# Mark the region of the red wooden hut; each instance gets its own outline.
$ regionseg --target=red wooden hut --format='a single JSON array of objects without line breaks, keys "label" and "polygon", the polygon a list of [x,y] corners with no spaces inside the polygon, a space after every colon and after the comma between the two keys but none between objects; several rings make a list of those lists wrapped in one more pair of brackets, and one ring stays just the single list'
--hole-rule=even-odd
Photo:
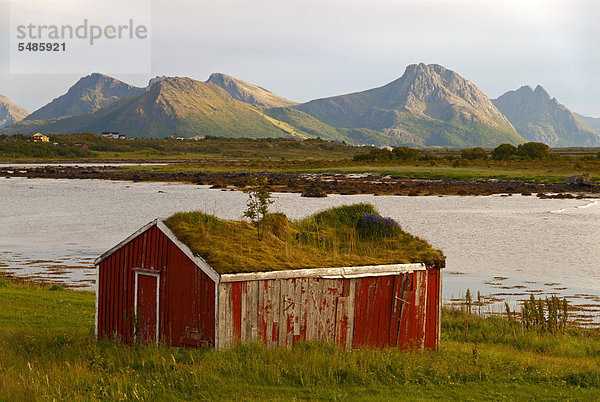
[{"label": "red wooden hut", "polygon": [[308,269],[230,274],[220,274],[179,240],[161,219],[155,219],[97,259],[96,334],[98,339],[109,337],[131,344],[135,342],[162,342],[174,346],[198,346],[205,345],[223,348],[235,341],[261,341],[268,345],[290,346],[301,340],[319,339],[336,343],[348,349],[364,347],[436,348],[439,342],[441,303],[441,267],[436,265],[404,264]]}]

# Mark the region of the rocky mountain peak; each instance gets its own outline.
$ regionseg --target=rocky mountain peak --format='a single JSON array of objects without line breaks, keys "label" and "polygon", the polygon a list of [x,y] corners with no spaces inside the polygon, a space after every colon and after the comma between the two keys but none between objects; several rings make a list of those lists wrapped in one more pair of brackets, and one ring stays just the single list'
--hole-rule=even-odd
[{"label": "rocky mountain peak", "polygon": [[109,76],[99,73],[93,73],[89,75],[81,78],[63,95],[55,99],[48,104],[27,116],[26,120],[42,120],[51,119],[69,116],[77,116],[92,113],[121,99],[142,94],[146,89],[135,87]]},{"label": "rocky mountain peak", "polygon": [[511,125],[508,121],[495,107],[483,92],[472,83],[453,71],[437,64],[428,64],[421,63],[408,66],[401,78],[387,85],[389,92],[387,97],[390,102],[387,106],[391,108],[399,108],[418,115],[444,121],[451,120],[456,117],[476,120],[487,124],[502,125],[512,129]]},{"label": "rocky mountain peak", "polygon": [[547,91],[540,85],[537,85],[534,91],[534,94],[540,97],[550,100],[551,98]]},{"label": "rocky mountain peak", "polygon": [[164,75],[162,76],[157,76],[149,80],[148,84],[146,88],[148,89],[154,85],[156,83],[167,79],[168,77]]},{"label": "rocky mountain peak", "polygon": [[529,141],[542,142],[553,147],[570,146],[600,146],[600,136],[589,127],[581,122],[567,107],[559,103],[557,99],[552,97],[541,85],[537,85],[534,90],[528,86],[524,86],[515,91],[510,91],[493,100],[494,105],[506,116],[521,135]]},{"label": "rocky mountain peak", "polygon": [[229,75],[222,73],[212,73],[207,81],[207,82],[212,83],[218,85],[218,83],[226,84],[231,83],[238,81],[233,77]]}]

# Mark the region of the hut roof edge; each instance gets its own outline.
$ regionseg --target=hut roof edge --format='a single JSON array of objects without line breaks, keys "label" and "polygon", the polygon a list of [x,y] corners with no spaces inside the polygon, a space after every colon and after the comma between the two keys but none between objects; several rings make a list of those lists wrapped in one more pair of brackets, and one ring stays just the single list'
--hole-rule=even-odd
[{"label": "hut roof edge", "polygon": [[94,265],[97,266],[104,260],[120,249],[132,240],[140,235],[155,225],[166,236],[199,268],[204,272],[215,282],[220,282],[221,275],[215,270],[201,257],[194,255],[190,248],[178,239],[175,235],[165,224],[162,218],[157,218],[143,226],[135,232],[101,255],[94,261]]}]

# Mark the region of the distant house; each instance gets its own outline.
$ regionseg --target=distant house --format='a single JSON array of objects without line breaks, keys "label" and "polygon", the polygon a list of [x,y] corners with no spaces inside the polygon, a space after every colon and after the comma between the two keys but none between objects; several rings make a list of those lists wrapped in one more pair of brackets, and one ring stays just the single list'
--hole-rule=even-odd
[{"label": "distant house", "polygon": [[392,147],[388,145],[386,146],[385,146],[381,149],[384,149],[390,151],[390,152],[393,151],[393,147]]},{"label": "distant house", "polygon": [[37,133],[32,136],[33,142],[49,142],[49,137],[41,133]]},{"label": "distant house", "polygon": [[189,140],[198,141],[205,139],[205,136],[201,135],[196,135],[196,136],[189,138]]},{"label": "distant house", "polygon": [[127,137],[125,135],[121,134],[118,132],[102,132],[102,137],[106,138],[115,139],[127,139]]},{"label": "distant house", "polygon": [[84,143],[79,143],[75,144],[75,145],[84,149],[89,149],[88,145]]},{"label": "distant house", "polygon": [[170,138],[176,140],[180,140],[182,141],[186,139],[185,136],[175,133],[171,135]]}]

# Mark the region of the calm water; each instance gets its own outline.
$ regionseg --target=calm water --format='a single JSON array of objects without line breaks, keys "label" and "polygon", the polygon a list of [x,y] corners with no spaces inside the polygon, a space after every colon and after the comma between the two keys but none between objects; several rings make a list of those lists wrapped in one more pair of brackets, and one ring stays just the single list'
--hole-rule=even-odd
[{"label": "calm water", "polygon": [[[359,195],[351,196],[333,195],[323,199],[302,198],[297,194],[276,194],[274,208],[293,218],[299,218],[330,206],[366,201],[374,203],[383,215],[393,217],[408,231],[428,240],[447,254],[447,267],[444,273],[444,296],[447,300],[462,296],[468,286],[472,292],[514,301],[528,297],[530,293],[569,296],[575,304],[586,305],[592,321],[598,322],[594,315],[600,315],[600,206],[597,200],[541,200],[535,197],[514,196],[460,197],[412,197]],[[139,183],[93,180],[0,178],[0,268],[11,273],[81,287],[93,287],[94,273],[92,262],[96,257],[157,216],[165,217],[176,211],[200,209],[226,219],[239,219],[245,207],[246,196],[242,192],[211,190],[206,186],[157,183]]]}]

